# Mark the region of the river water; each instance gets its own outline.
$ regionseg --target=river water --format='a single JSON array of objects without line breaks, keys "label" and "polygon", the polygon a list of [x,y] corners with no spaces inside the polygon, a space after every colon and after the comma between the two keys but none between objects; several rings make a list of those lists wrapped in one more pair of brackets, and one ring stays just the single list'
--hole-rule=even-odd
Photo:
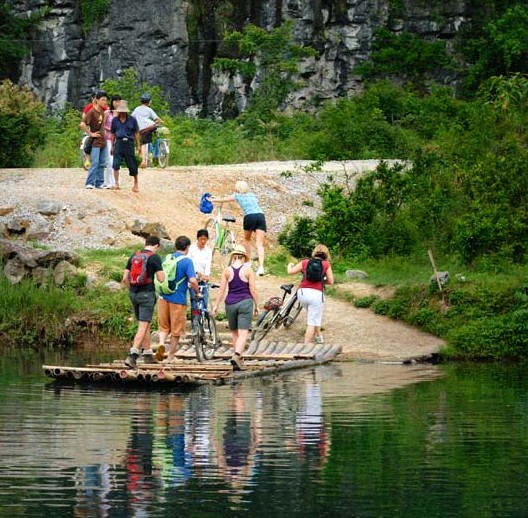
[{"label": "river water", "polygon": [[41,375],[41,363],[79,365],[87,361],[105,361],[105,353],[88,352],[42,353],[8,350],[0,360],[0,516],[61,517],[179,517],[247,516],[256,517],[505,517],[528,516],[528,367],[483,365],[414,366],[337,363],[227,386],[204,386],[191,389],[140,389],[124,384],[117,387],[57,383]]}]

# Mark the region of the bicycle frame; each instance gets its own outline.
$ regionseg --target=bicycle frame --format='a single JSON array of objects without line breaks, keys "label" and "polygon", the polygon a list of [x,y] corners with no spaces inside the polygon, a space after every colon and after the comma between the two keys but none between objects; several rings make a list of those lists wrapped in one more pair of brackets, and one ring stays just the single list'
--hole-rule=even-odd
[{"label": "bicycle frame", "polygon": [[168,164],[170,151],[169,140],[163,136],[167,134],[168,131],[165,127],[163,131],[159,131],[163,128],[161,127],[152,132],[155,134],[155,138],[152,143],[148,143],[147,156],[147,163],[151,167],[153,159],[157,159],[159,167],[165,168]]},{"label": "bicycle frame", "polygon": [[205,359],[209,360],[213,358],[216,349],[220,346],[221,342],[217,333],[214,317],[209,313],[205,303],[204,292],[210,288],[218,288],[219,286],[215,284],[210,285],[206,282],[200,282],[199,286],[201,297],[196,297],[191,293],[191,325],[194,344],[198,361],[202,362]]},{"label": "bicycle frame", "polygon": [[[236,239],[234,233],[229,226],[230,223],[233,223],[237,220],[231,216],[222,216],[222,204],[220,203],[217,210],[216,215],[208,219],[205,224],[204,228],[208,230],[213,249],[213,255],[216,249],[219,249],[220,255],[225,256],[230,254],[236,244]],[[225,221],[225,225],[221,223]]]},{"label": "bicycle frame", "polygon": [[[251,334],[251,340],[261,341],[273,328],[278,328],[282,325],[288,329],[294,323],[302,309],[301,305],[298,301],[297,294],[297,290],[292,294],[293,284],[280,285],[283,292],[282,297],[271,297],[264,306],[264,310],[259,316]],[[289,295],[288,299],[285,298]]]}]

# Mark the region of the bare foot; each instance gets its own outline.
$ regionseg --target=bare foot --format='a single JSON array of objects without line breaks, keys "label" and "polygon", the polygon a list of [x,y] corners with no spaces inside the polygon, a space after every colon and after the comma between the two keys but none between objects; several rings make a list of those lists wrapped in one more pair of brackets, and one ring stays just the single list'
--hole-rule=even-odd
[{"label": "bare foot", "polygon": [[144,161],[143,160],[140,164],[140,168],[146,168],[146,162]]},{"label": "bare foot", "polygon": [[139,188],[136,186],[135,185],[132,189],[132,191],[137,193],[138,191],[139,193]]}]

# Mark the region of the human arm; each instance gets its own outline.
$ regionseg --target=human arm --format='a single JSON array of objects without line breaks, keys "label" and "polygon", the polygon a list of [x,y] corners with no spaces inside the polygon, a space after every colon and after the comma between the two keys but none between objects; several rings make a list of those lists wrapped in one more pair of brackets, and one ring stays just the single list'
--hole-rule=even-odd
[{"label": "human arm", "polygon": [[130,269],[126,268],[123,273],[122,282],[125,286],[130,287]]},{"label": "human arm", "polygon": [[329,264],[328,268],[325,273],[325,284],[334,284],[334,277],[332,268]]},{"label": "human arm", "polygon": [[253,312],[254,311],[254,316],[258,316],[259,312],[259,306],[258,295],[256,287],[255,278],[255,273],[249,264],[246,268],[246,275],[248,279],[249,288],[254,304]]},{"label": "human arm", "polygon": [[219,311],[219,305],[223,302],[226,291],[227,286],[229,279],[230,271],[230,267],[226,267],[222,273],[219,290],[217,296],[215,305],[213,308],[213,316],[217,315]]},{"label": "human arm", "polygon": [[302,261],[301,261],[296,264],[292,262],[288,263],[287,268],[287,272],[290,276],[291,275],[303,272],[302,271]]},{"label": "human arm", "polygon": [[198,282],[196,277],[193,277],[189,278],[189,283],[191,287],[194,291],[196,296],[200,296],[200,291]]},{"label": "human arm", "polygon": [[235,200],[234,195],[222,197],[213,197],[212,195],[207,198],[210,200],[210,201],[218,203],[230,202],[234,202]]}]

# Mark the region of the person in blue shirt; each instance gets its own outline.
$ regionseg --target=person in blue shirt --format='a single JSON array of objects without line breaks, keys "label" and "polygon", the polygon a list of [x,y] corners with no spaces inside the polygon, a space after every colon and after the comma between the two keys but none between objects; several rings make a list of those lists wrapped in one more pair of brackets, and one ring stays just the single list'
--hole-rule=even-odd
[{"label": "person in blue shirt", "polygon": [[[199,293],[199,286],[196,277],[194,264],[191,257],[185,257],[177,263],[175,279],[177,284],[177,288],[175,292],[169,295],[161,294],[158,301],[158,319],[159,345],[165,345],[165,340],[170,332],[170,343],[167,361],[172,362],[179,344],[180,337],[185,331],[187,303],[187,296],[188,284],[198,297]],[[186,236],[178,236],[175,241],[175,251],[173,255],[177,257],[182,255],[187,256],[192,241]]]},{"label": "person in blue shirt", "polygon": [[113,156],[113,166],[115,182],[114,189],[120,189],[119,182],[119,172],[123,158],[129,170],[129,175],[133,177],[134,182],[132,190],[135,192],[139,192],[138,181],[138,166],[134,152],[134,144],[135,142],[137,152],[140,153],[141,147],[139,135],[139,128],[137,120],[133,117],[128,115],[129,110],[127,101],[122,100],[117,104],[116,111],[116,116],[112,119],[111,128],[111,153]]},{"label": "person in blue shirt", "polygon": [[240,207],[244,215],[243,223],[244,235],[244,247],[249,258],[251,257],[251,239],[254,232],[256,237],[256,246],[259,265],[256,273],[260,276],[264,275],[264,258],[265,254],[264,243],[267,229],[265,216],[254,193],[250,192],[247,182],[243,181],[238,181],[235,185],[235,192],[233,195],[224,197],[211,197],[211,201],[220,203],[227,202],[236,202]]}]

